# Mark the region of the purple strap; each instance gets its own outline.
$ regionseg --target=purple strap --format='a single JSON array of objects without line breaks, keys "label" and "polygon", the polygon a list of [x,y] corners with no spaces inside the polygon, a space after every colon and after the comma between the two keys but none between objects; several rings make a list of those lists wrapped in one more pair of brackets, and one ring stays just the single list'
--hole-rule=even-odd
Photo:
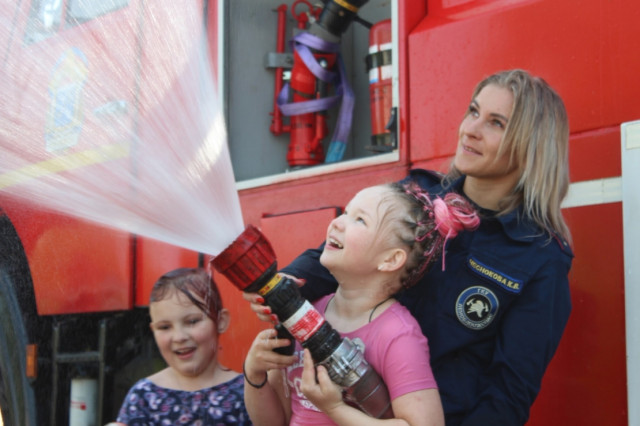
[{"label": "purple strap", "polygon": [[288,83],[283,88],[277,100],[278,105],[282,113],[287,116],[297,115],[326,110],[335,106],[341,98],[341,91],[336,90],[336,95],[328,97],[298,102],[286,103],[289,97],[289,93],[290,87]]},{"label": "purple strap", "polygon": [[320,65],[309,49],[309,47],[322,52],[333,53],[339,53],[339,45],[335,43],[331,43],[321,39],[306,32],[301,33],[292,40],[292,46],[297,52],[309,70],[318,78],[325,82],[332,82],[337,77],[335,72],[330,71]]},{"label": "purple strap", "polygon": [[[277,103],[282,113],[287,116],[297,115],[326,110],[335,106],[341,98],[342,102],[336,124],[326,159],[326,163],[340,161],[343,157],[351,126],[355,97],[346,77],[345,67],[340,52],[340,45],[328,42],[307,32],[302,32],[292,40],[292,45],[309,70],[319,79],[328,83],[335,83],[335,95],[319,99],[314,99],[306,101],[288,103],[290,86],[288,82],[283,88],[278,96]],[[338,75],[322,67],[310,51],[309,47],[324,52],[337,53]]]},{"label": "purple strap", "polygon": [[340,80],[344,83],[341,88],[343,92],[342,102],[332,138],[325,161],[327,163],[341,161],[344,155],[352,121],[355,98],[353,91],[347,81],[345,67],[340,55],[338,58],[338,65],[340,76]]}]

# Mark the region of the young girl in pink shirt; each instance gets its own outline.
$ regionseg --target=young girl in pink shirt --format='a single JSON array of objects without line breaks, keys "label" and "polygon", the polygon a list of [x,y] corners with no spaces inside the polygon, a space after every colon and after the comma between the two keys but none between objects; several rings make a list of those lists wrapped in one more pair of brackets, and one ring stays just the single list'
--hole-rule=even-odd
[{"label": "young girl in pink shirt", "polygon": [[277,338],[275,330],[263,330],[255,339],[245,361],[245,402],[252,421],[257,425],[324,425],[328,424],[351,425],[375,424],[444,425],[444,417],[438,389],[430,368],[428,344],[417,322],[393,295],[413,285],[442,252],[445,243],[460,231],[476,227],[479,220],[469,203],[459,195],[449,194],[443,199],[432,199],[417,186],[395,183],[364,188],[350,201],[343,214],[330,223],[320,261],[339,282],[338,291],[315,302],[314,306],[339,333],[359,346],[368,362],[384,381],[389,392],[394,419],[375,419],[344,401],[341,388],[332,382],[325,367],[315,367],[309,350],[296,343],[296,352],[292,356],[278,354],[272,349],[288,346],[290,340]]}]

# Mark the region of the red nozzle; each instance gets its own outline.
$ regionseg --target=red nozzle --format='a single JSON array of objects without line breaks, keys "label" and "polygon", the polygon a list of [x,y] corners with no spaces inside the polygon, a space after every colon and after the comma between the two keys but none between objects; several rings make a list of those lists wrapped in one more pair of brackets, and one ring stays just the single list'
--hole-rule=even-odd
[{"label": "red nozzle", "polygon": [[242,234],[237,237],[235,241],[216,257],[211,260],[211,264],[216,270],[224,275],[238,288],[243,291],[257,291],[276,273],[277,265],[275,254],[270,244],[264,235],[253,225],[249,225]]}]

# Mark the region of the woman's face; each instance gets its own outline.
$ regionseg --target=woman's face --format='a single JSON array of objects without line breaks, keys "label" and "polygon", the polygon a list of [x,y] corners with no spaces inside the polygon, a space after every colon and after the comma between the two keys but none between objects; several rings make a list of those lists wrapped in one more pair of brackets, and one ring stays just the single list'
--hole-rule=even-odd
[{"label": "woman's face", "polygon": [[516,164],[509,165],[509,159],[508,152],[498,157],[498,151],[505,132],[506,126],[510,119],[513,106],[513,95],[508,89],[494,85],[488,85],[482,89],[471,103],[466,115],[459,128],[459,141],[454,161],[455,166],[461,173],[473,178],[499,181],[514,180],[513,185],[517,180],[519,172]]},{"label": "woman's face", "polygon": [[151,328],[161,355],[170,367],[183,376],[195,377],[215,367],[218,334],[215,322],[205,314],[182,294],[175,289],[169,296],[162,300],[151,303],[149,309],[151,320]]}]

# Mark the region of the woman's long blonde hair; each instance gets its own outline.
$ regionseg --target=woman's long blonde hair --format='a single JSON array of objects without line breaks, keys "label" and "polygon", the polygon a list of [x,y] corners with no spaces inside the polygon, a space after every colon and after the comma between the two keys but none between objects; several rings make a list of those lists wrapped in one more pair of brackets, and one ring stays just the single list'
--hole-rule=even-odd
[{"label": "woman's long blonde hair", "polygon": [[[513,110],[497,155],[508,153],[511,162],[517,164],[521,171],[519,180],[509,195],[501,202],[498,214],[503,215],[512,211],[522,203],[524,214],[552,236],[556,234],[571,243],[570,232],[561,213],[561,204],[568,191],[569,183],[568,149],[569,145],[569,123],[564,103],[560,97],[542,78],[533,76],[523,70],[516,69],[499,72],[484,79],[475,88],[471,99],[475,99],[481,90],[488,85],[493,85],[510,90],[514,98]],[[462,174],[453,166],[445,177],[445,181],[451,181]]]}]

